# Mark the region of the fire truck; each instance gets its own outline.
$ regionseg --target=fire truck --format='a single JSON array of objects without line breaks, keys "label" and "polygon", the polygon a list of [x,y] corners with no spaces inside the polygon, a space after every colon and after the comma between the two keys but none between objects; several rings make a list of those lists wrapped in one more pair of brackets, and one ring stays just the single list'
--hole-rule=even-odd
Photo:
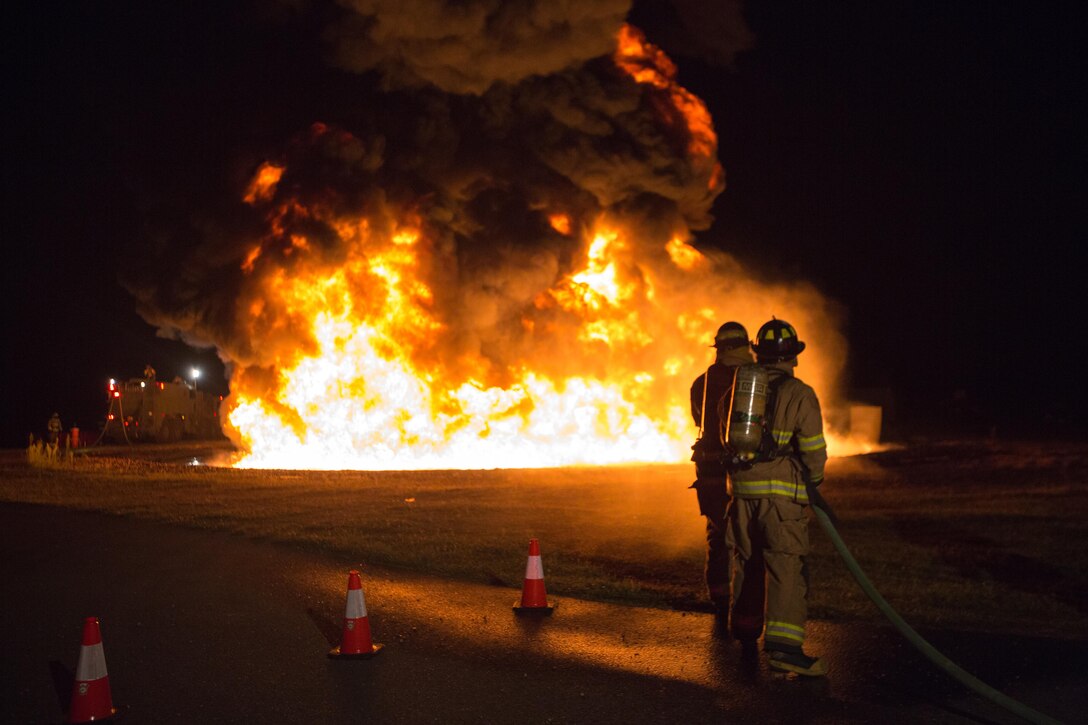
[{"label": "fire truck", "polygon": [[112,378],[108,384],[109,405],[102,437],[112,441],[131,441],[175,442],[184,439],[213,439],[223,437],[217,410],[223,397],[198,390],[195,384],[177,378],[172,382],[160,381],[153,378],[134,378],[124,382]]}]

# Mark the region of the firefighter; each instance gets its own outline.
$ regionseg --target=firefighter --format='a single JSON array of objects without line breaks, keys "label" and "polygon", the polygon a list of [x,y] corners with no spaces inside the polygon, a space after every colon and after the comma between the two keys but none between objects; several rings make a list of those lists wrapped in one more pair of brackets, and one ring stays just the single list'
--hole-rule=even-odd
[{"label": "firefighter", "polygon": [[47,442],[52,445],[56,445],[59,441],[62,430],[62,424],[58,413],[54,412],[47,423]]},{"label": "firefighter", "polygon": [[705,565],[705,579],[708,595],[718,614],[727,617],[729,610],[729,549],[726,543],[725,513],[727,500],[725,450],[718,432],[720,427],[719,422],[718,403],[732,388],[734,373],[738,366],[753,363],[747,331],[740,323],[730,321],[718,328],[712,347],[716,348],[715,360],[704,373],[694,380],[690,390],[692,416],[699,429],[699,438],[693,447],[697,481],[691,486],[696,489],[700,514],[706,517],[706,531],[707,549]]},{"label": "firefighter", "polygon": [[752,344],[757,361],[768,372],[768,394],[762,452],[751,465],[729,471],[729,486],[732,497],[727,514],[727,541],[732,551],[730,632],[742,643],[745,656],[756,657],[756,641],[762,633],[770,667],[811,677],[826,674],[826,663],[803,652],[807,607],[808,580],[806,562],[809,549],[807,506],[820,497],[815,488],[822,484],[827,456],[819,401],[813,389],[793,375],[798,355],[806,348],[793,327],[785,321],[773,319],[762,326]]},{"label": "firefighter", "polygon": [[146,365],[144,372],[144,378],[149,381],[156,381],[156,371],[150,363]]}]

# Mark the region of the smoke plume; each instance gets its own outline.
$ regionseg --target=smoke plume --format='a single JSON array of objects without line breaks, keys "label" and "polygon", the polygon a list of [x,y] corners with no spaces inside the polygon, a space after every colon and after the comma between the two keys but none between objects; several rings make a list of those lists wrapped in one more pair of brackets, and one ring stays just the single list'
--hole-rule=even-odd
[{"label": "smoke plume", "polygon": [[[692,249],[690,231],[708,228],[712,203],[725,187],[713,128],[704,104],[677,84],[673,63],[626,24],[627,2],[340,0],[345,13],[326,33],[331,61],[348,70],[379,74],[381,82],[366,111],[347,118],[319,120],[265,160],[221,210],[201,212],[152,236],[148,264],[125,275],[141,314],[165,334],[217,349],[230,371],[234,406],[260,399],[263,412],[275,412],[302,441],[314,435],[311,415],[345,397],[361,401],[341,414],[354,423],[336,445],[388,452],[384,460],[430,440],[411,410],[423,406],[445,436],[472,429],[474,442],[494,434],[497,423],[473,423],[481,397],[504,419],[544,403],[524,390],[539,375],[554,381],[639,380],[621,384],[623,403],[636,410],[657,400],[660,408],[645,425],[673,430],[685,426],[683,405],[689,375],[699,372],[709,335],[727,316],[755,326],[774,313],[818,337],[824,352],[842,349],[831,310],[813,289],[766,286],[749,280],[727,256],[708,258]],[[309,358],[333,347],[355,359],[373,355],[376,362],[364,371],[339,369],[320,403],[293,401],[284,391],[285,379]],[[373,412],[393,387],[413,400],[381,420]],[[829,385],[842,362],[833,351],[815,366]],[[366,334],[335,326],[348,317],[365,323]],[[633,411],[628,419],[608,423],[632,429],[644,425]],[[393,439],[375,434],[374,426],[401,425]],[[605,277],[622,288],[602,293]],[[325,340],[316,319],[335,332]]]}]

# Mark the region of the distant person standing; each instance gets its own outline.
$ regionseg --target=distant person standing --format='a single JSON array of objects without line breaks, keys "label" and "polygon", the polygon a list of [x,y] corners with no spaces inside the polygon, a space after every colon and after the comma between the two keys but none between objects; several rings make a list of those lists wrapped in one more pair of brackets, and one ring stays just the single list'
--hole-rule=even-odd
[{"label": "distant person standing", "polygon": [[61,421],[58,413],[54,412],[48,421],[47,426],[47,435],[46,439],[49,444],[54,445],[59,442],[61,433],[63,429]]},{"label": "distant person standing", "polygon": [[730,625],[733,636],[740,640],[747,656],[754,656],[756,642],[762,632],[771,668],[811,676],[825,675],[826,663],[803,652],[807,611],[808,577],[806,558],[809,552],[807,506],[820,498],[816,488],[822,483],[827,456],[819,401],[813,389],[793,375],[798,356],[805,348],[793,327],[784,321],[773,319],[761,327],[753,343],[756,359],[768,374],[765,440],[761,453],[752,464],[729,473],[731,500],[727,517],[727,539],[732,550],[731,583],[732,605]]},{"label": "distant person standing", "polygon": [[738,366],[753,363],[747,331],[739,322],[724,323],[717,331],[713,345],[716,350],[715,360],[702,375],[695,379],[690,389],[691,411],[695,423],[699,428],[699,436],[694,446],[692,459],[696,467],[696,480],[693,486],[696,490],[701,515],[706,516],[706,531],[707,549],[705,565],[705,580],[709,597],[718,614],[725,616],[729,611],[729,549],[726,542],[727,471],[724,447],[718,433],[720,427],[718,403],[732,389],[734,374]]},{"label": "distant person standing", "polygon": [[154,381],[156,378],[156,372],[151,364],[147,364],[144,371],[144,378],[149,381]]}]

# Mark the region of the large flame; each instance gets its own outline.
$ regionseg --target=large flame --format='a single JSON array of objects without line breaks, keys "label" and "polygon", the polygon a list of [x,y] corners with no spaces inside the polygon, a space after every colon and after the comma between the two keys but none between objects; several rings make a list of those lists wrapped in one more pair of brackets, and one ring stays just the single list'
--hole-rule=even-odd
[{"label": "large flame", "polygon": [[[446,361],[429,353],[442,346],[445,325],[432,312],[433,293],[421,279],[422,269],[436,262],[418,228],[404,228],[388,238],[371,235],[365,220],[334,220],[350,251],[349,261],[335,269],[316,267],[303,273],[270,275],[265,281],[266,303],[250,310],[255,326],[271,310],[309,321],[309,334],[293,358],[282,361],[272,381],[237,370],[229,403],[229,421],[249,453],[236,466],[341,469],[528,467],[631,462],[676,462],[687,458],[692,431],[687,390],[691,380],[710,359],[705,345],[729,309],[764,307],[764,301],[722,305],[713,299],[738,283],[716,278],[711,261],[678,237],[662,241],[659,254],[643,260],[621,231],[604,221],[585,234],[582,267],[539,294],[520,322],[526,334],[541,341],[535,354],[497,375],[486,358]],[[771,305],[783,318],[810,320],[811,315],[786,296]],[[751,300],[742,282],[733,294]],[[486,381],[495,377],[505,379],[500,386]]]},{"label": "large flame", "polygon": [[[225,413],[230,434],[245,452],[236,466],[319,469],[402,469],[526,467],[687,460],[694,431],[687,394],[691,381],[714,357],[707,346],[717,326],[730,318],[756,326],[774,314],[793,323],[810,342],[799,374],[827,400],[832,398],[844,347],[821,297],[808,286],[777,286],[754,282],[727,257],[709,258],[694,248],[684,227],[656,238],[606,210],[586,219],[576,209],[546,208],[541,214],[556,234],[575,241],[574,261],[527,297],[500,351],[459,343],[450,305],[440,303],[451,266],[448,251],[411,208],[401,208],[392,223],[301,198],[277,188],[287,169],[268,162],[257,171],[243,199],[266,212],[267,235],[253,245],[240,267],[259,291],[238,313],[255,339],[275,346],[274,365],[234,365]],[[634,29],[622,29],[614,62],[633,79],[652,88],[667,117],[681,125],[691,163],[704,166],[711,189],[722,184],[713,125],[703,102],[676,84],[673,64]],[[326,259],[299,219],[333,232],[340,255]]]}]

